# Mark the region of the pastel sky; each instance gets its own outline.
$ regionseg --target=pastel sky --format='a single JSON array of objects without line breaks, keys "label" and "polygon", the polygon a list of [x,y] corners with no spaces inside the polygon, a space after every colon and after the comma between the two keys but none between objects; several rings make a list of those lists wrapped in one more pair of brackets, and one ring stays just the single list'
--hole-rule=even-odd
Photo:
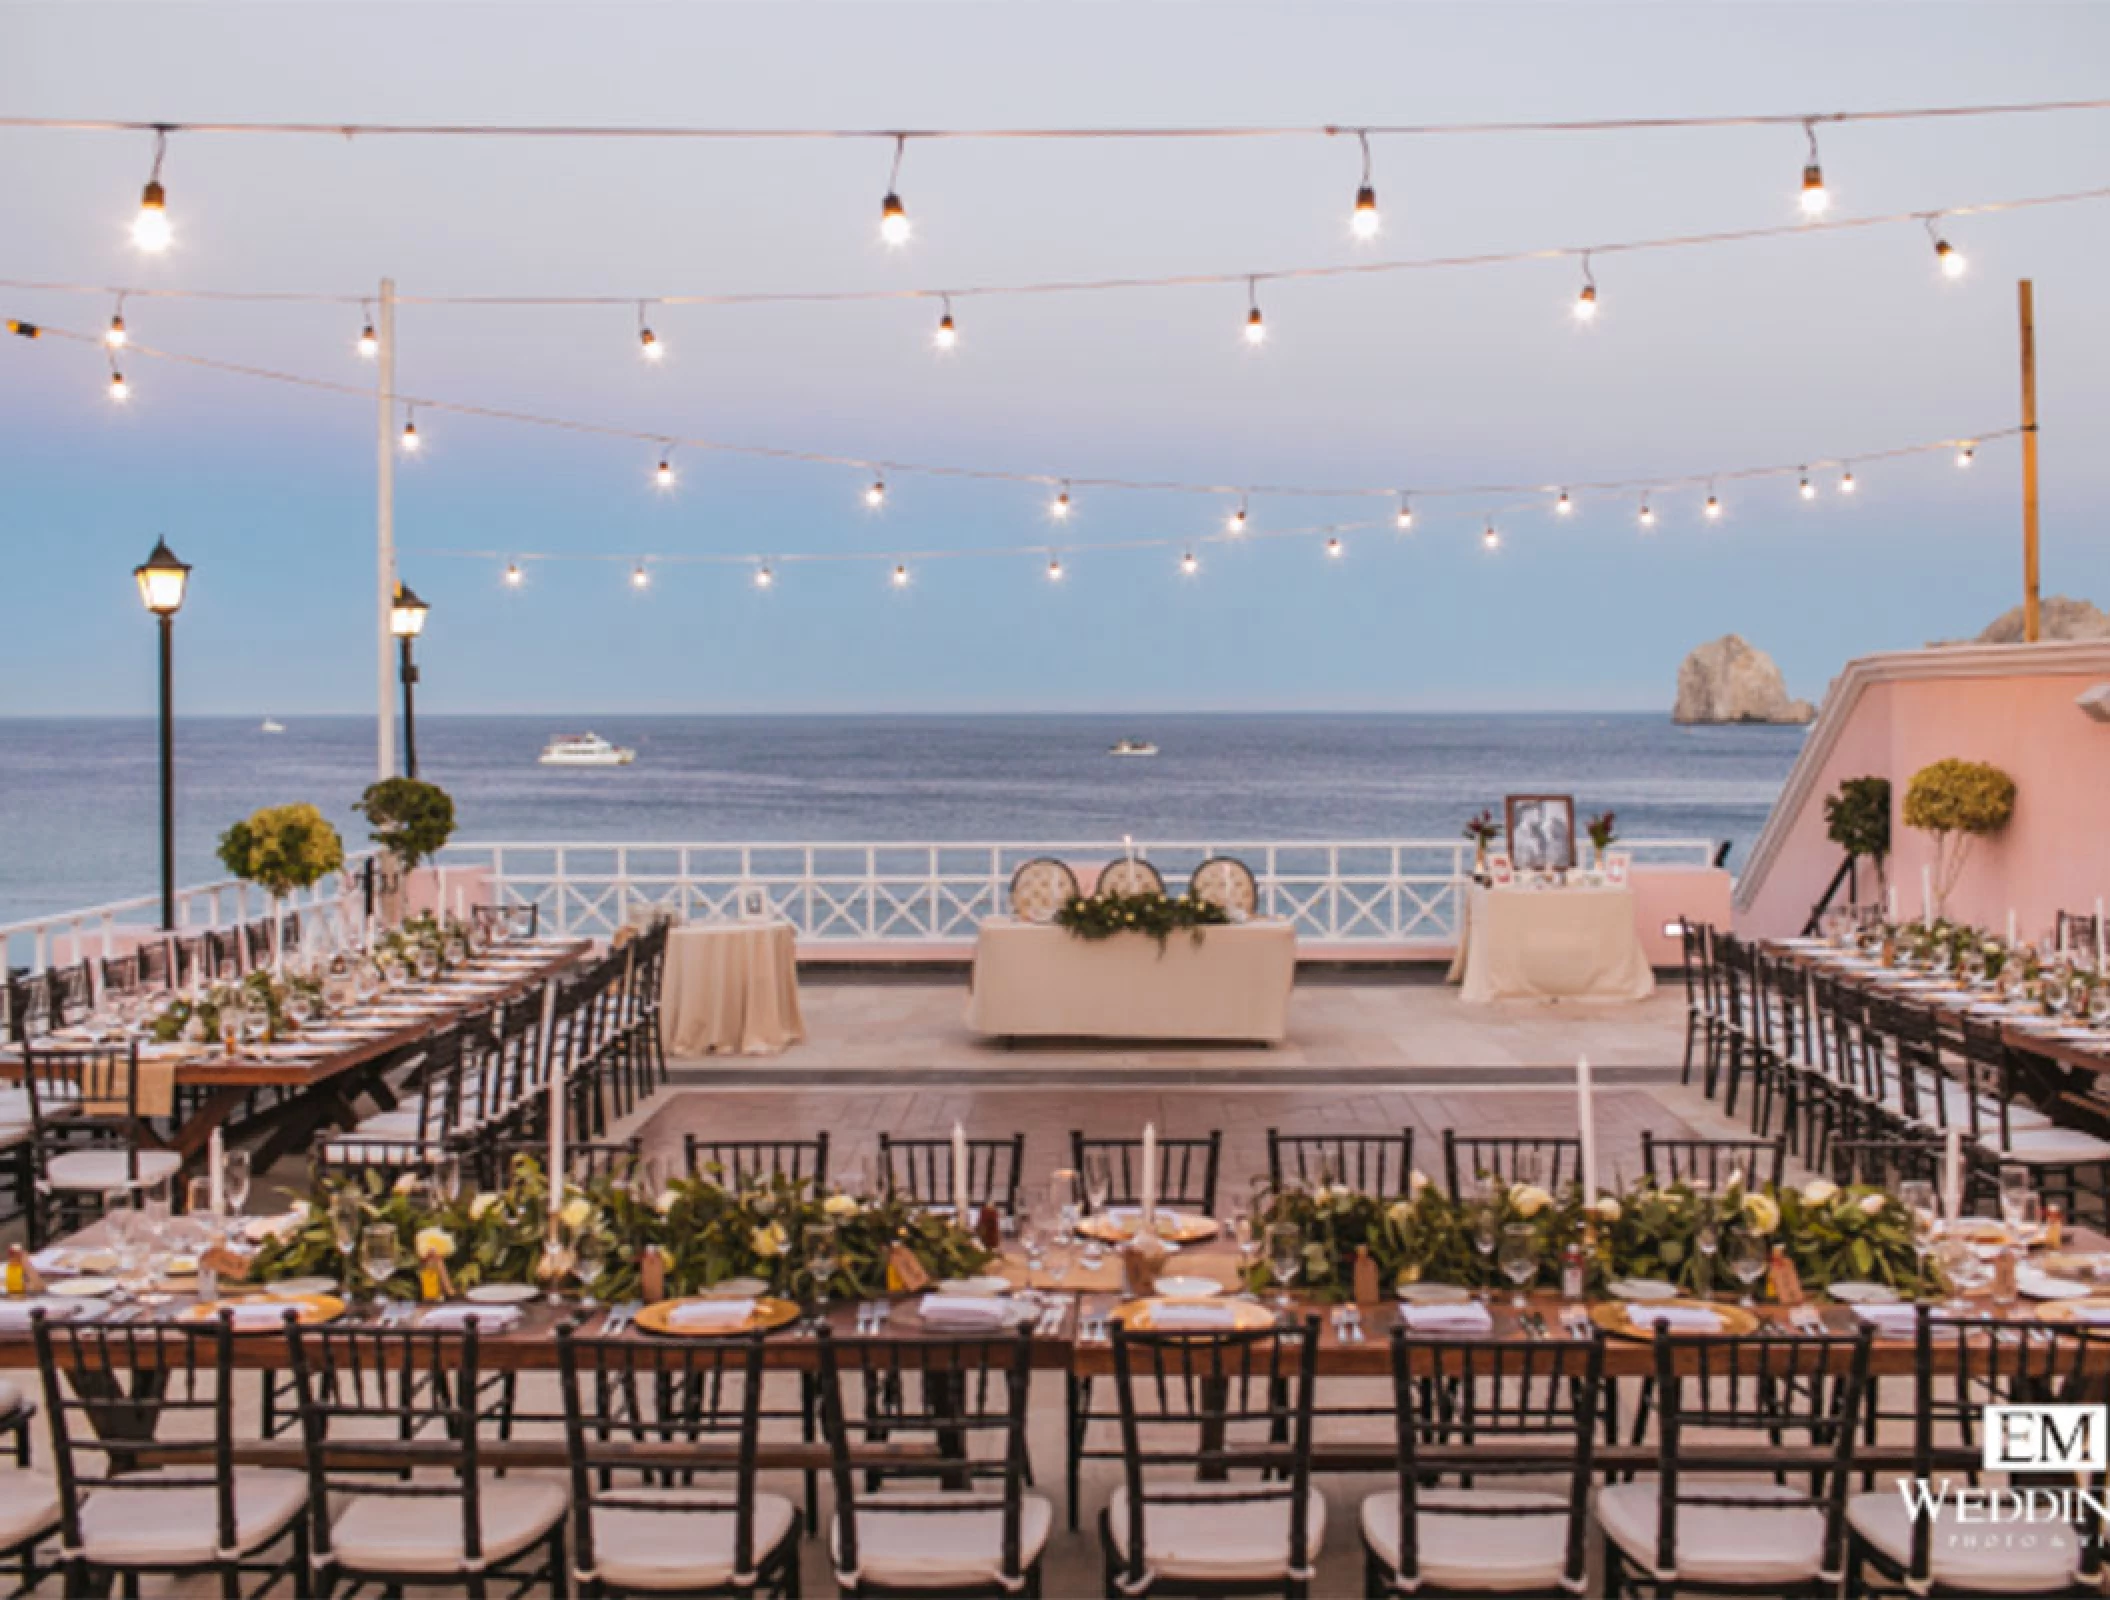
[{"label": "pastel sky", "polygon": [[[1229,506],[1165,493],[1079,492],[1071,523],[1051,525],[1042,490],[896,474],[878,515],[849,469],[677,452],[678,489],[655,491],[650,445],[427,412],[397,490],[403,573],[431,603],[420,708],[444,711],[1667,707],[1683,652],[1730,629],[1771,651],[1809,697],[1852,655],[1970,633],[2019,597],[2018,450],[1862,465],[1854,497],[1724,481],[1722,522],[1702,523],[1703,489],[1663,494],[1645,534],[1631,494],[1521,504],[1426,501],[1410,538],[1379,504],[1256,496],[1255,531],[1372,518],[1331,561],[1319,537],[1201,548],[1202,571],[1183,578],[1176,548],[1070,554],[1059,586],[1036,553],[916,564],[906,591],[886,582],[900,552],[1203,537]],[[406,308],[398,387],[451,401],[797,450],[1061,475],[1361,486],[1674,476],[1885,448],[2013,424],[2016,278],[2034,276],[2041,320],[2046,589],[2109,601],[2110,203],[1946,223],[1971,272],[1946,282],[1917,226],[1597,259],[1602,316],[1579,329],[1571,260],[1285,284],[1262,291],[1271,340],[1245,348],[1243,286],[965,301],[957,351],[934,353],[928,302],[658,309],[663,364],[639,360],[634,309]],[[1855,109],[2100,95],[2110,11],[2083,5],[1337,5],[10,4],[0,103],[17,116],[856,127],[1421,122]],[[900,180],[915,238],[889,253],[875,231],[891,150],[879,142],[696,143],[177,138],[165,169],[177,247],[145,259],[126,232],[151,151],[132,134],[0,130],[0,278],[365,295],[387,273],[408,293],[618,295],[906,288],[1287,267],[1585,244],[1792,222],[1804,149],[1798,128],[1379,140],[1380,241],[1348,237],[1358,158],[1347,139],[1140,144],[959,142],[912,147]],[[179,627],[184,710],[301,713],[371,706],[375,405],[136,356],[122,408],[92,345],[0,339],[0,518],[7,624],[0,632],[0,714],[150,711],[153,643],[128,573],[160,535],[198,569]],[[1822,148],[1838,216],[1925,210],[2110,184],[2110,112],[1830,129]],[[133,299],[125,314],[136,339],[164,350],[370,387],[355,307]],[[86,331],[109,320],[111,297],[0,288],[4,314]],[[626,581],[640,554],[780,557],[767,594],[738,566],[662,565],[645,593]],[[529,563],[521,588],[450,548],[607,558]],[[799,565],[784,555],[858,552],[880,560]]]}]

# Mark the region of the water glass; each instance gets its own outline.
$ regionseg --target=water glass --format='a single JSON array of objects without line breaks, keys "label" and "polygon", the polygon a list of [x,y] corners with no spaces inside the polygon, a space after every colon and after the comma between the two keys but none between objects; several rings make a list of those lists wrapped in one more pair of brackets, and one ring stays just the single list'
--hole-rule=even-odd
[{"label": "water glass", "polygon": [[429,1185],[434,1195],[442,1204],[451,1205],[459,1198],[462,1185],[461,1159],[457,1153],[442,1153],[432,1162]]},{"label": "water glass", "polygon": [[1513,1306],[1521,1311],[1527,1306],[1526,1287],[1539,1273],[1539,1244],[1536,1231],[1529,1223],[1511,1223],[1502,1227],[1499,1244],[1499,1267],[1513,1286]]},{"label": "water glass", "polygon": [[132,1285],[139,1265],[139,1249],[142,1219],[135,1205],[135,1198],[128,1190],[118,1189],[104,1194],[102,1215],[105,1236],[116,1259],[116,1275],[121,1283]]},{"label": "water glass", "polygon": [[1974,1290],[1989,1284],[1993,1275],[1991,1264],[1982,1258],[1972,1242],[1960,1236],[1945,1236],[1936,1246],[1936,1263],[1957,1293],[1945,1309],[1953,1316],[1966,1316],[1971,1308],[1964,1297]]},{"label": "water glass", "polygon": [[830,1227],[815,1227],[807,1230],[804,1241],[806,1270],[816,1305],[825,1301],[828,1296],[830,1283],[838,1270],[839,1258],[836,1230]]},{"label": "water glass", "polygon": [[364,1217],[364,1207],[356,1194],[347,1189],[333,1195],[329,1208],[329,1218],[334,1243],[340,1256],[345,1294],[350,1297],[354,1255]]},{"label": "water glass", "polygon": [[1111,1191],[1111,1169],[1109,1153],[1102,1151],[1091,1151],[1086,1154],[1083,1165],[1085,1196],[1088,1208],[1093,1215],[1099,1215],[1105,1211]]},{"label": "water glass", "polygon": [[1490,1276],[1499,1241],[1499,1212],[1492,1206],[1481,1206],[1473,1215],[1473,1246],[1481,1261],[1481,1277]]},{"label": "water glass", "polygon": [[2089,1022],[2096,1028],[2110,1027],[2110,980],[2099,980],[2090,992],[2087,1014]]},{"label": "water glass", "polygon": [[1764,1237],[1748,1229],[1737,1229],[1731,1235],[1728,1262],[1732,1274],[1744,1289],[1739,1303],[1747,1309],[1755,1304],[1753,1291],[1755,1284],[1766,1274],[1770,1261],[1770,1251]]},{"label": "water glass", "polygon": [[187,1180],[184,1215],[192,1220],[193,1231],[209,1230],[216,1221],[212,1192],[212,1183],[209,1177],[198,1177]]},{"label": "water glass", "polygon": [[1266,1228],[1265,1247],[1272,1280],[1277,1287],[1276,1305],[1286,1314],[1291,1308],[1290,1290],[1303,1271],[1304,1243],[1301,1229],[1292,1224],[1278,1223]]},{"label": "water glass", "polygon": [[1030,1210],[1020,1212],[1017,1221],[1016,1236],[1027,1267],[1030,1288],[1033,1278],[1043,1271],[1046,1261],[1047,1234],[1040,1219]]},{"label": "water glass", "polygon": [[365,1227],[359,1238],[359,1266],[371,1284],[374,1304],[379,1307],[385,1285],[396,1273],[399,1263],[398,1237],[394,1224],[376,1223]]},{"label": "water glass", "polygon": [[1074,1169],[1058,1168],[1052,1173],[1048,1187],[1049,1204],[1054,1217],[1057,1243],[1066,1246],[1073,1242],[1079,1214],[1079,1177]]},{"label": "water glass", "polygon": [[1999,1173],[1999,1206],[2002,1219],[2012,1235],[2016,1226],[2014,1214],[2025,1196],[2034,1197],[2034,1172],[2028,1165],[2019,1163],[2002,1164]]},{"label": "water glass", "polygon": [[590,1229],[579,1232],[572,1243],[573,1270],[582,1288],[584,1302],[590,1305],[594,1302],[594,1287],[606,1266],[608,1251],[607,1241],[597,1232]]}]

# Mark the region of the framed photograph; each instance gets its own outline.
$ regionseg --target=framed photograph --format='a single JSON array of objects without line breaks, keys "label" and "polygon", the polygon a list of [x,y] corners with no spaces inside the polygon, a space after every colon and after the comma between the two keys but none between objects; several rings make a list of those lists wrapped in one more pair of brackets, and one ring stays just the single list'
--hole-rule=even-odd
[{"label": "framed photograph", "polygon": [[1499,887],[1508,886],[1513,883],[1515,874],[1511,857],[1505,853],[1495,852],[1487,856],[1488,874],[1491,884]]},{"label": "framed photograph", "polygon": [[774,913],[766,888],[761,883],[741,883],[737,890],[737,919],[744,923],[765,922],[771,919]]},{"label": "framed photograph", "polygon": [[1547,872],[1571,870],[1575,864],[1573,798],[1569,795],[1510,795],[1504,800],[1510,856],[1518,872]]},{"label": "framed photograph", "polygon": [[1631,864],[1631,852],[1614,849],[1605,852],[1602,863],[1604,877],[1607,884],[1613,886],[1625,886],[1629,881],[1629,871]]}]

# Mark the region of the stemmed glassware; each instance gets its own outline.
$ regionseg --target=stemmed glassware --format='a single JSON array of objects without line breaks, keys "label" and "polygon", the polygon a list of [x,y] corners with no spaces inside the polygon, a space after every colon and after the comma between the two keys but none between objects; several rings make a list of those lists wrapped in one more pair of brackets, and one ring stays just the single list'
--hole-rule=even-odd
[{"label": "stemmed glassware", "polygon": [[1490,1275],[1499,1243],[1499,1211],[1491,1204],[1482,1204],[1473,1214],[1473,1246],[1481,1261],[1481,1275],[1484,1279]]},{"label": "stemmed glassware", "polygon": [[1766,1273],[1770,1260],[1770,1253],[1765,1237],[1745,1227],[1731,1232],[1728,1256],[1728,1264],[1731,1272],[1743,1289],[1739,1304],[1748,1309],[1755,1305],[1754,1286]]},{"label": "stemmed glassware", "polygon": [[1078,1175],[1074,1169],[1057,1168],[1050,1177],[1048,1190],[1049,1204],[1053,1215],[1057,1245],[1067,1246],[1074,1241],[1079,1206]]},{"label": "stemmed glassware", "polygon": [[839,1268],[839,1255],[836,1231],[833,1227],[820,1226],[808,1229],[804,1237],[806,1274],[812,1287],[812,1296],[816,1309],[824,1304],[829,1292],[829,1285]]},{"label": "stemmed glassware", "polygon": [[223,1199],[229,1216],[238,1218],[243,1214],[252,1187],[252,1162],[250,1152],[244,1149],[230,1148],[224,1152],[222,1163],[222,1181]]},{"label": "stemmed glassware", "polygon": [[1294,1224],[1276,1223],[1268,1226],[1265,1238],[1266,1251],[1272,1280],[1277,1287],[1276,1306],[1285,1316],[1292,1308],[1291,1289],[1302,1272],[1304,1245],[1302,1230]]},{"label": "stemmed glassware", "polygon": [[394,1224],[384,1222],[371,1224],[365,1227],[359,1238],[359,1265],[371,1285],[373,1306],[377,1312],[383,1302],[385,1284],[395,1275],[399,1264],[398,1236]]},{"label": "stemmed glassware", "polygon": [[329,1217],[333,1241],[339,1253],[342,1271],[344,1297],[348,1302],[353,1296],[353,1268],[365,1210],[357,1195],[347,1190],[340,1190],[330,1200]]},{"label": "stemmed glassware", "polygon": [[1911,1215],[1914,1223],[1914,1244],[1919,1282],[1924,1286],[1927,1276],[1927,1261],[1936,1233],[1940,1215],[1935,1185],[1927,1179],[1910,1179],[1899,1184],[1898,1198]]},{"label": "stemmed glassware", "polygon": [[1512,1307],[1521,1311],[1527,1307],[1526,1288],[1539,1273],[1539,1245],[1536,1231],[1528,1222],[1506,1224],[1501,1230],[1499,1245],[1499,1267],[1513,1286]]},{"label": "stemmed glassware", "polygon": [[583,1303],[591,1307],[595,1302],[595,1285],[607,1265],[608,1243],[600,1233],[590,1227],[579,1232],[573,1239],[571,1248],[574,1274],[581,1286]]}]

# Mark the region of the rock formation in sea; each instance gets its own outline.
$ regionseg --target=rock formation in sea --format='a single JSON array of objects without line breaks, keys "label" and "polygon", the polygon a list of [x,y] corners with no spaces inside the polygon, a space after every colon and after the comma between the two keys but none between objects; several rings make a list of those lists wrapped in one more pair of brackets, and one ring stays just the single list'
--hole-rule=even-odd
[{"label": "rock formation in sea", "polygon": [[1816,711],[1809,702],[1788,697],[1780,670],[1769,655],[1732,633],[1693,649],[1680,666],[1673,720],[1681,724],[1760,723],[1801,724],[1813,720]]},{"label": "rock formation in sea", "polygon": [[[2040,601],[2040,638],[2045,641],[2110,639],[2110,615],[2088,601],[2064,596],[2051,596]],[[2017,605],[1999,616],[1981,632],[1973,642],[1987,644],[2021,643],[2023,639],[2023,609]]]}]

